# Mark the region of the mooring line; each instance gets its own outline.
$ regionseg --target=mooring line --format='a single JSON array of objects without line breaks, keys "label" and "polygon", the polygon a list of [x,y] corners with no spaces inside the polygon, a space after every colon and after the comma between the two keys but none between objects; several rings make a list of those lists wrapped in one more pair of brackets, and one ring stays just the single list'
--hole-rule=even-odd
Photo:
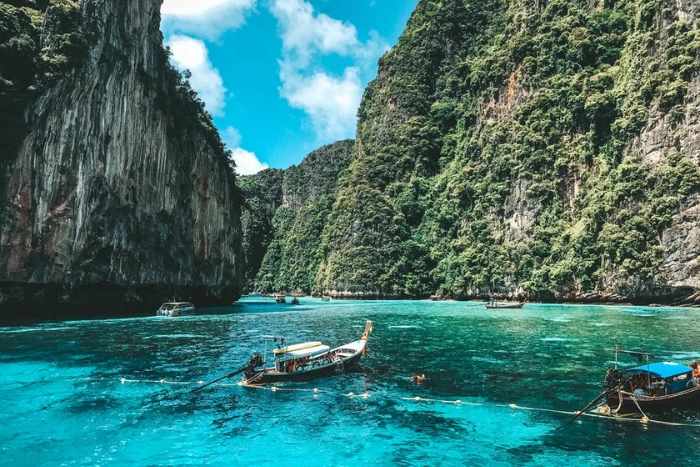
[{"label": "mooring line", "polygon": [[[434,399],[417,396],[411,397],[386,394],[382,398],[400,400],[412,402],[419,402],[458,405],[490,407],[507,408],[514,410],[555,413],[565,415],[576,415],[580,413],[553,409],[521,406],[514,404],[493,404],[477,402],[464,401],[460,399],[451,400],[447,399]],[[345,393],[315,388],[311,389],[305,388],[292,388],[247,384],[243,381],[236,383],[216,383],[211,386],[230,387],[235,386],[265,390],[272,392],[304,392],[313,393],[314,398],[321,394],[326,394],[338,397],[358,398],[367,399],[371,397],[370,393],[357,394],[352,392]],[[641,418],[630,418],[633,414],[614,416],[586,412],[579,415],[583,416],[621,422],[638,422],[642,424],[651,423],[670,426],[695,427],[700,428],[700,423],[692,423],[670,422],[652,419],[645,415]],[[121,384],[132,383],[164,384],[175,385],[199,385],[205,383],[201,381],[179,381],[157,380],[141,380],[120,378]],[[86,378],[91,381],[96,379]]]}]

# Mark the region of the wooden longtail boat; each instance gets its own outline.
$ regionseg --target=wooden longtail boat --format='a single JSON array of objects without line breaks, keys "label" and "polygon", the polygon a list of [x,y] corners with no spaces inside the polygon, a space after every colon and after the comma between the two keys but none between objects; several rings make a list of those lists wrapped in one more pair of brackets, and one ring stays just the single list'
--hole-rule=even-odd
[{"label": "wooden longtail boat", "polygon": [[[615,367],[609,369],[605,377],[606,401],[611,414],[645,413],[664,412],[672,408],[683,409],[697,407],[700,402],[700,385],[697,378],[692,375],[692,368],[682,364],[670,362],[649,363],[649,359],[654,356],[644,352],[622,350],[616,347]],[[625,369],[618,369],[618,354],[637,356],[640,364],[645,357],[647,364]]]},{"label": "wooden longtail boat", "polygon": [[[265,353],[262,357],[259,352],[253,355],[247,368],[244,372],[247,384],[260,384],[289,381],[302,381],[342,373],[359,362],[360,358],[365,354],[367,341],[372,330],[372,321],[367,321],[364,333],[360,339],[332,349],[320,342],[311,342],[289,346],[285,346],[284,338],[272,336],[265,336]],[[267,359],[268,355],[267,344],[269,340],[279,342],[278,347],[271,352],[273,365],[268,367]],[[262,366],[261,370],[256,368]]]},{"label": "wooden longtail boat", "polygon": [[486,306],[487,309],[519,309],[524,306],[524,302],[511,303],[513,302],[489,302]]}]

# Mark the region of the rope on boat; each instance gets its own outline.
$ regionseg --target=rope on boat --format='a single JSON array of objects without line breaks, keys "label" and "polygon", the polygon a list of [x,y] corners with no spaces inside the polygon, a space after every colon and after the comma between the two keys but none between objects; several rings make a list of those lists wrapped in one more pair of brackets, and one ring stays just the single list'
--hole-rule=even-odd
[{"label": "rope on boat", "polygon": [[[452,400],[427,398],[418,396],[412,397],[388,395],[384,395],[383,398],[414,402],[489,407],[507,408],[518,410],[553,413],[565,415],[577,415],[577,412],[543,408],[521,406],[514,404],[494,404],[466,401],[459,399]],[[314,399],[320,394],[326,394],[338,397],[358,398],[367,399],[371,397],[371,393],[356,394],[352,392],[344,393],[315,388],[311,389],[305,388],[294,388],[248,384],[243,381],[236,383],[216,383],[211,386],[231,387],[235,386],[266,390],[272,392],[302,392],[313,393]],[[623,422],[637,422],[643,424],[655,424],[673,426],[693,427],[700,428],[700,423],[692,423],[672,422],[650,419],[636,404],[642,414],[642,418],[631,418],[637,414],[609,415],[609,411],[600,410],[600,406],[592,413],[586,412],[579,415],[588,417]],[[179,381],[157,380],[141,380],[120,378],[121,384],[132,383],[164,384],[175,385],[196,385],[203,384],[203,381]],[[96,379],[87,378],[93,380],[104,380],[104,378]]]}]

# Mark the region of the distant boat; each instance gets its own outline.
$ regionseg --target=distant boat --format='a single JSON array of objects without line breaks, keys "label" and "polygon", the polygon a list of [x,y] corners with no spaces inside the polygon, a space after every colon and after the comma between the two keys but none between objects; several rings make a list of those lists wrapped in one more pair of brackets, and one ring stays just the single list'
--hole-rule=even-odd
[{"label": "distant boat", "polygon": [[282,304],[286,303],[286,299],[284,295],[276,295],[275,298],[276,303],[281,304]]},{"label": "distant boat", "polygon": [[324,301],[330,301],[331,297],[327,296],[322,296],[321,300]]},{"label": "distant boat", "polygon": [[[698,406],[700,402],[700,384],[692,374],[693,368],[682,364],[671,362],[648,363],[653,355],[643,352],[621,350],[616,346],[615,353],[615,367],[608,369],[605,379],[605,395],[607,406],[612,415],[643,412],[663,412],[673,408],[681,410]],[[646,357],[646,363],[632,368],[618,369],[618,354],[624,354],[637,357],[639,363]]]},{"label": "distant boat", "polygon": [[524,302],[519,302],[515,303],[511,302],[489,302],[486,306],[487,309],[519,309],[524,306]]},{"label": "distant boat", "polygon": [[[264,356],[257,353],[253,355],[245,371],[246,384],[261,384],[275,382],[308,380],[319,377],[342,373],[352,366],[358,363],[364,353],[369,336],[372,331],[372,321],[367,321],[364,333],[360,339],[346,344],[331,350],[330,347],[319,342],[310,342],[284,347],[280,346],[272,352],[274,366],[267,367],[267,340],[272,338],[275,342],[280,339],[281,345],[285,345],[284,338],[266,336]],[[264,367],[259,370],[254,369],[260,366]]]},{"label": "distant boat", "polygon": [[157,316],[173,317],[193,315],[195,314],[195,308],[193,304],[189,302],[167,302],[160,307],[157,312]]},{"label": "distant boat", "polygon": [[295,295],[292,299],[291,304],[294,305],[299,305],[299,301],[297,297]]}]

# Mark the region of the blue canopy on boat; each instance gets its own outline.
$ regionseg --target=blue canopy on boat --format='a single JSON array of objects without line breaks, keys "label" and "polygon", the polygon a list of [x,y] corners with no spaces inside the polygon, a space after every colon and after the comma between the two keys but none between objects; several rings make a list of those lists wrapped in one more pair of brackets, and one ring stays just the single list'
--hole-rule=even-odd
[{"label": "blue canopy on boat", "polygon": [[668,362],[659,362],[657,363],[652,363],[648,365],[644,365],[624,370],[625,373],[637,371],[645,373],[648,372],[653,375],[663,378],[668,378],[692,372],[690,367],[676,363]]}]

